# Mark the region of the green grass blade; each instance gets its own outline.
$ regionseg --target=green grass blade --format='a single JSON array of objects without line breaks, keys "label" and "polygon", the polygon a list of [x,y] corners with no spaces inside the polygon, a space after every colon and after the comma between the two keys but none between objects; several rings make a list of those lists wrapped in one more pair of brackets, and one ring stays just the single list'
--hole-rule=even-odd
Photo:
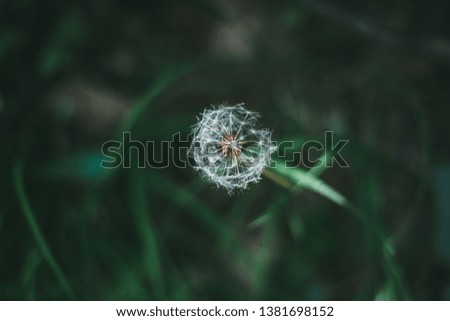
[{"label": "green grass blade", "polygon": [[363,221],[365,221],[364,217],[359,212],[344,196],[322,180],[310,173],[298,168],[291,168],[285,167],[283,163],[279,162],[275,168],[267,169],[271,172],[280,175],[282,178],[290,180],[292,184],[292,191],[296,191],[300,189],[306,189],[314,192],[326,198],[332,202],[340,206],[345,208],[354,215]]},{"label": "green grass blade", "polygon": [[136,225],[138,235],[140,239],[144,253],[142,255],[146,272],[154,286],[156,298],[159,299],[165,299],[165,288],[164,279],[165,281],[160,253],[158,238],[150,221],[150,210],[147,203],[147,198],[145,184],[145,177],[140,172],[138,168],[132,172],[130,185],[130,198],[132,214]]},{"label": "green grass blade", "polygon": [[144,112],[159,95],[165,90],[193,68],[193,65],[186,65],[186,66],[164,72],[155,80],[147,91],[136,103],[130,111],[123,123],[119,131],[120,136],[124,132],[132,130],[133,126]]},{"label": "green grass blade", "polygon": [[[268,170],[270,174],[265,176],[270,178],[275,177],[279,177],[273,181],[282,181],[287,179],[291,185],[290,190],[293,191],[304,188],[320,195],[326,198],[332,202],[346,209],[368,227],[370,231],[378,241],[381,247],[383,263],[387,277],[393,282],[400,299],[408,299],[409,295],[404,286],[400,269],[395,260],[395,253],[394,248],[381,228],[376,224],[372,224],[364,214],[341,194],[332,187],[317,177],[299,168],[286,168],[283,163],[279,162],[276,167]],[[260,216],[259,221],[264,220]],[[287,184],[280,184],[285,187]]]},{"label": "green grass blade", "polygon": [[[261,225],[266,223],[287,204],[291,195],[284,194],[271,204],[267,210],[259,217],[250,223],[249,226],[251,228],[255,228]],[[287,180],[279,175],[274,171],[267,169],[262,173],[284,187],[290,190],[294,193],[298,193],[307,187],[301,185],[302,180],[299,180],[292,182]],[[322,153],[324,154],[319,158],[320,162],[318,166],[312,168],[307,172],[301,172],[308,175],[310,181],[318,180],[317,176],[321,175],[326,169],[326,160],[328,159],[326,153]],[[282,167],[286,169],[279,161],[277,164],[277,168]],[[289,177],[290,180],[294,180],[294,177]]]},{"label": "green grass blade", "polygon": [[68,298],[75,299],[75,294],[53,255],[43,235],[27,198],[23,181],[23,162],[15,162],[13,169],[13,183],[18,200],[26,221],[36,242],[39,249],[43,255]]},{"label": "green grass blade", "polygon": [[151,171],[151,178],[148,179],[149,185],[153,192],[162,197],[166,198],[168,202],[174,203],[178,206],[187,210],[197,221],[202,223],[209,231],[215,235],[222,233],[225,228],[224,223],[216,214],[216,213],[205,204],[197,199],[196,195],[191,193],[190,191],[184,188],[164,175],[157,173],[157,171]]}]

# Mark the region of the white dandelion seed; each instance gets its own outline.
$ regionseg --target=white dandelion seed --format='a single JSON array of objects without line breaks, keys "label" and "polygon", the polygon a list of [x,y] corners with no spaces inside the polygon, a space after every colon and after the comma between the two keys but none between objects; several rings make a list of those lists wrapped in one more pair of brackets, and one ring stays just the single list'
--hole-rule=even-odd
[{"label": "white dandelion seed", "polygon": [[270,155],[276,149],[275,145],[271,140],[271,132],[267,129],[256,129],[255,124],[260,117],[258,113],[249,111],[244,108],[244,103],[232,106],[222,105],[204,110],[197,124],[193,126],[190,153],[195,162],[194,169],[200,172],[201,176],[220,187],[225,188],[229,194],[239,190],[246,189],[249,183],[255,183],[259,181],[264,168],[270,164]]}]

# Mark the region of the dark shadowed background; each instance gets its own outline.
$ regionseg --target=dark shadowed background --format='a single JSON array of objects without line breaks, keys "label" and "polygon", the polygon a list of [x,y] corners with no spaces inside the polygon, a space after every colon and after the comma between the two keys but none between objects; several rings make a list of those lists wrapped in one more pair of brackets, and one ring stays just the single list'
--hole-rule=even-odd
[{"label": "dark shadowed background", "polygon": [[[312,0],[261,1],[212,0],[146,1],[66,1],[0,0],[0,300],[81,300],[233,300],[256,299],[279,300],[364,300],[383,299],[450,300],[450,107],[450,1],[333,1]],[[221,102],[241,103],[263,115],[259,125],[272,129],[275,141],[292,140],[298,146],[310,139],[323,141],[325,131],[333,131],[337,139],[350,139],[342,154],[350,168],[331,167],[320,172],[320,178],[349,200],[367,220],[365,224],[344,207],[308,189],[291,191],[267,178],[234,197],[201,180],[191,168],[138,169],[135,155],[130,169],[107,170],[100,167],[102,143],[120,138],[123,131],[130,131],[134,140],[169,141],[177,131],[186,136],[204,108]]]}]

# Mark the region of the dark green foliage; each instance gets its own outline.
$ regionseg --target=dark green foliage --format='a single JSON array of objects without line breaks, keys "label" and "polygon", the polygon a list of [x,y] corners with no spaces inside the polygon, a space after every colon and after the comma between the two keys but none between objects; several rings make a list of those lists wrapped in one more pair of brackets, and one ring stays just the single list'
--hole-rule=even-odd
[{"label": "dark green foliage", "polygon": [[[0,299],[5,300],[243,300],[247,299],[296,300],[450,299],[448,225],[448,168],[450,160],[449,110],[450,64],[449,4],[402,1],[260,1],[0,1]],[[350,168],[326,167],[271,170],[261,182],[241,194],[232,196],[201,181],[191,168],[139,169],[134,155],[131,168],[101,169],[101,145],[108,140],[122,138],[122,131],[130,131],[134,140],[162,142],[179,131],[184,138],[205,106],[224,102],[241,103],[262,114],[261,126],[273,129],[273,140],[293,140],[297,148],[310,139],[323,141],[325,131],[333,131],[336,139],[350,140],[342,153]]]}]

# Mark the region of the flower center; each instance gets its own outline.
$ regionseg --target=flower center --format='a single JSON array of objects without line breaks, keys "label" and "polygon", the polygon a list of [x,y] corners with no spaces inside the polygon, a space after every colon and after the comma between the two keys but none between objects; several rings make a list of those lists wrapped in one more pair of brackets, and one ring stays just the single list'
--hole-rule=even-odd
[{"label": "flower center", "polygon": [[236,140],[237,137],[231,134],[226,134],[223,139],[224,140],[219,143],[220,149],[221,147],[222,155],[225,157],[230,157],[228,156],[234,157],[238,157],[241,153],[241,147],[243,143]]}]

